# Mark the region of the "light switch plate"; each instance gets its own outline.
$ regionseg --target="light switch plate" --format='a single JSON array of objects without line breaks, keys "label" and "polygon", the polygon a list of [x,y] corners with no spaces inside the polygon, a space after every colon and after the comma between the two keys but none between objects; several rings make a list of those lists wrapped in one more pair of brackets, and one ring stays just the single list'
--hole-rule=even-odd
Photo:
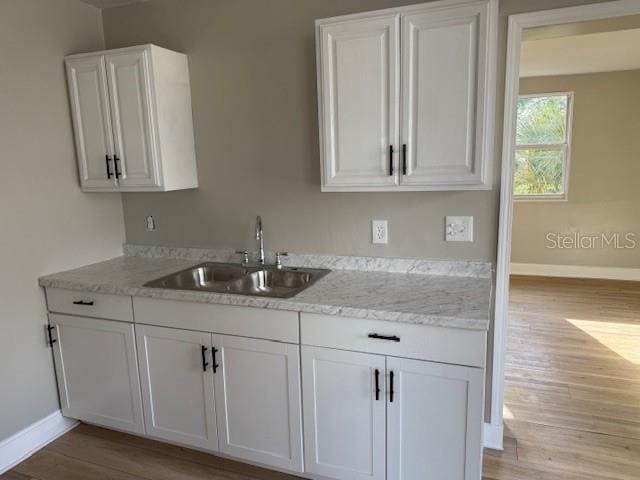
[{"label": "light switch plate", "polygon": [[377,244],[388,244],[388,227],[387,220],[372,220],[372,243]]},{"label": "light switch plate", "polygon": [[445,216],[445,240],[448,242],[454,241],[463,242],[473,242],[473,216]]}]

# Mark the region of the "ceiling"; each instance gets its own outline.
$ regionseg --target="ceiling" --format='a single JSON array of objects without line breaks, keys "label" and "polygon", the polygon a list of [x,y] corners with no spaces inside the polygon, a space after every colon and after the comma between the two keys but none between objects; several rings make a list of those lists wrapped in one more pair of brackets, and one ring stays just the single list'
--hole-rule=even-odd
[{"label": "ceiling", "polygon": [[120,6],[132,4],[136,3],[140,3],[147,0],[80,0],[83,2],[94,6],[100,8],[107,8]]},{"label": "ceiling", "polygon": [[520,70],[522,77],[563,75],[640,69],[640,28],[632,29],[582,34],[570,36],[557,36],[553,38],[526,40],[522,41]]}]

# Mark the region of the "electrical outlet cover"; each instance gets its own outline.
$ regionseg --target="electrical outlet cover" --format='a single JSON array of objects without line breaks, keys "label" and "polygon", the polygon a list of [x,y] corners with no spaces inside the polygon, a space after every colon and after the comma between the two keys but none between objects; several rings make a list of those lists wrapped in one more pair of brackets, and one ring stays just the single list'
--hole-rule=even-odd
[{"label": "electrical outlet cover", "polygon": [[372,220],[372,243],[377,244],[388,244],[388,227],[387,220]]},{"label": "electrical outlet cover", "polygon": [[448,242],[473,242],[473,216],[447,216],[445,219],[445,240]]}]

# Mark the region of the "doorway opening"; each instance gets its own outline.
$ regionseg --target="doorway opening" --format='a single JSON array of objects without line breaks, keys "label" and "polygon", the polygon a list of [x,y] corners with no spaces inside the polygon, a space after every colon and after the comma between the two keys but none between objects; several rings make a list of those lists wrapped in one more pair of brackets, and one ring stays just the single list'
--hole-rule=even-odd
[{"label": "doorway opening", "polygon": [[640,140],[640,3],[621,1],[511,16],[509,25],[500,227],[497,276],[491,424],[503,442],[504,452],[485,455],[485,478],[595,478],[640,478],[640,467],[637,452],[640,447],[640,214],[640,191],[635,184],[640,175]]}]

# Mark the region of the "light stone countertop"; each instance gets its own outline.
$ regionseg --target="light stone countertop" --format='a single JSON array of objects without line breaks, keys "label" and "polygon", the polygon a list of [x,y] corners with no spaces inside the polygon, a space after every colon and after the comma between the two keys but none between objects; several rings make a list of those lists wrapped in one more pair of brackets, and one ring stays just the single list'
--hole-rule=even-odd
[{"label": "light stone countertop", "polygon": [[44,287],[90,292],[208,303],[266,308],[408,323],[486,331],[489,325],[492,280],[487,277],[433,275],[410,273],[394,273],[379,271],[335,270],[292,298],[272,298],[252,296],[162,289],[143,287],[146,282],[201,263],[192,259],[166,258],[135,256],[123,256],[114,259],[63,272],[45,276],[39,279],[39,284]]}]

